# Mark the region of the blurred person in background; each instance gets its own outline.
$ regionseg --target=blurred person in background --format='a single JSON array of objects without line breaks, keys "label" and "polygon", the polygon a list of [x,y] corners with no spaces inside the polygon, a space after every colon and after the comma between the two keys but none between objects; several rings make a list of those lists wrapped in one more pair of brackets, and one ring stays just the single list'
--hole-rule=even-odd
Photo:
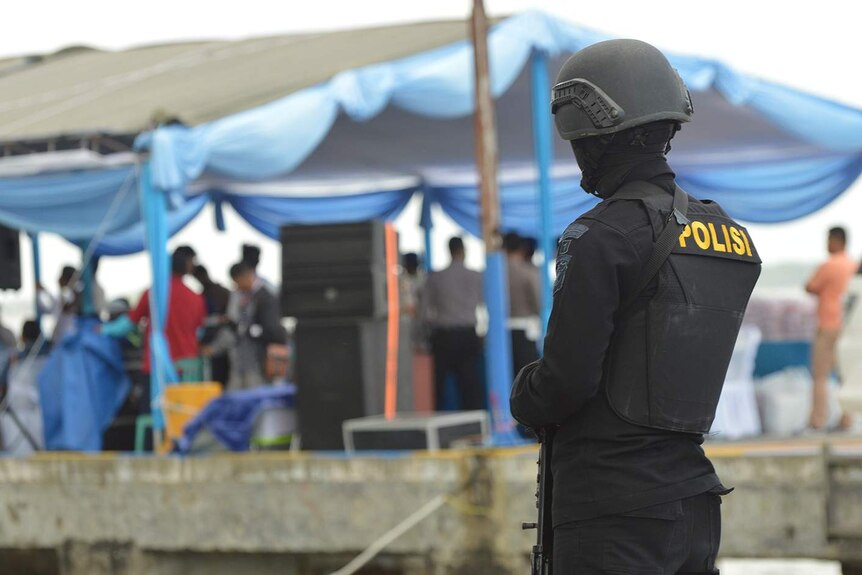
[{"label": "blurred person in background", "polygon": [[514,232],[504,235],[503,244],[507,259],[507,273],[509,297],[509,316],[507,324],[510,331],[512,348],[513,373],[517,374],[523,367],[539,358],[537,345],[538,333],[538,320],[540,312],[540,292],[538,271],[527,258],[527,241]]},{"label": "blurred person in background", "polygon": [[230,267],[230,275],[235,285],[226,314],[230,327],[219,330],[212,343],[204,348],[204,354],[210,357],[227,352],[230,359],[230,375],[227,386],[232,390],[246,389],[263,385],[272,379],[266,370],[268,354],[275,351],[271,346],[285,346],[288,334],[280,322],[280,309],[277,297],[257,275],[250,262],[242,261]]},{"label": "blurred person in background", "polygon": [[434,389],[433,364],[430,349],[428,329],[420,317],[422,293],[427,276],[421,266],[420,255],[411,252],[402,255],[402,272],[399,277],[400,299],[402,321],[406,320],[409,325],[410,340],[412,349],[412,362],[414,405],[416,411],[425,412],[430,412],[434,410]]},{"label": "blurred person in background", "polygon": [[[120,344],[124,368],[129,377],[132,384],[126,403],[134,407],[135,413],[140,414],[149,413],[150,395],[150,380],[143,370],[143,338],[136,326],[120,339]],[[122,317],[130,312],[132,308],[128,298],[117,298],[108,303],[105,310],[108,317],[108,322],[112,322]]]},{"label": "blurred person in background", "polygon": [[34,353],[34,347],[42,336],[41,330],[37,322],[31,319],[24,322],[21,334],[21,349],[18,357],[21,359],[25,358],[32,353]]},{"label": "blurred person in background", "polygon": [[7,378],[8,368],[17,356],[18,352],[16,337],[13,332],[2,323],[2,315],[0,315],[0,398],[5,393],[5,389]]},{"label": "blurred person in background", "polygon": [[21,333],[21,350],[16,353],[8,369],[8,376],[4,383],[3,395],[8,403],[8,410],[0,410],[0,434],[2,438],[3,448],[9,455],[24,456],[44,447],[43,425],[37,378],[47,360],[48,348],[43,345],[37,345],[42,336],[38,323],[32,319],[24,322]]},{"label": "blurred person in background", "polygon": [[419,257],[415,252],[405,253],[402,257],[402,273],[399,278],[401,313],[412,318],[417,318],[421,288],[424,281],[424,275],[420,269]]},{"label": "blurred person in background", "polygon": [[253,270],[255,274],[269,291],[274,294],[278,293],[278,292],[273,284],[265,278],[261,277],[258,272],[258,268],[260,263],[261,251],[259,246],[251,244],[242,244],[241,249],[241,262],[247,263]]},{"label": "blurred person in background", "polygon": [[484,409],[485,403],[485,391],[478,367],[481,354],[481,343],[476,331],[476,312],[483,302],[483,290],[482,275],[478,272],[465,267],[465,245],[460,237],[452,237],[449,242],[451,264],[443,270],[431,273],[426,280],[421,300],[421,320],[431,328],[431,347],[434,360],[435,388],[435,408],[440,411],[445,404],[447,377],[454,377],[460,402],[459,409],[464,410]]},{"label": "blurred person in background", "polygon": [[402,272],[399,277],[399,298],[402,317],[410,318],[411,343],[415,352],[427,352],[429,347],[427,330],[420,317],[420,303],[426,276],[420,266],[420,260],[418,254],[411,252],[402,255]]},{"label": "blurred person in background", "polygon": [[15,336],[13,332],[7,327],[3,324],[2,319],[2,308],[0,308],[0,346],[10,349],[17,348],[17,341]]},{"label": "blurred person in background", "polygon": [[535,264],[533,263],[533,259],[538,247],[538,241],[533,237],[522,237],[523,250],[524,256],[525,261],[532,266],[536,268]]},{"label": "blurred person in background", "polygon": [[101,317],[106,310],[107,306],[107,302],[104,290],[97,277],[101,256],[93,256],[90,262],[90,268],[92,276],[92,297],[93,311],[97,317]]},{"label": "blurred person in background", "polygon": [[[203,326],[206,313],[203,297],[187,287],[183,281],[184,276],[190,274],[194,267],[194,250],[186,246],[180,246],[173,253],[171,263],[171,273],[167,320],[165,327],[165,333],[172,361],[199,357],[199,346],[197,336],[198,329]],[[144,292],[135,308],[112,321],[100,326],[101,333],[115,337],[125,337],[137,327],[141,326],[144,333],[143,352],[143,373],[151,372],[149,345],[150,324],[150,289]]]},{"label": "blurred person in background", "polygon": [[[806,284],[805,291],[818,297],[818,330],[812,345],[812,369],[813,385],[812,408],[809,424],[812,429],[823,430],[829,426],[829,390],[828,381],[835,365],[835,348],[842,327],[844,299],[851,279],[859,268],[859,264],[846,254],[847,238],[846,230],[841,227],[832,227],[828,232],[827,249],[830,256],[816,271]],[[849,414],[844,414],[838,425],[844,430],[852,424]]]},{"label": "blurred person in background", "polygon": [[[215,340],[218,333],[227,323],[226,313],[231,296],[230,290],[211,279],[206,268],[200,264],[194,267],[193,275],[202,286],[202,295],[206,303],[207,313],[204,329],[200,337],[200,342],[203,348],[208,348]],[[227,384],[230,373],[229,353],[225,350],[209,357],[212,380],[220,383],[224,388]]]},{"label": "blurred person in background", "polygon": [[78,311],[80,296],[80,287],[77,281],[73,282],[77,273],[75,268],[67,265],[63,267],[58,280],[58,295],[54,296],[40,284],[37,284],[37,304],[40,312],[51,315],[54,320],[54,327],[50,341],[55,344],[62,340],[65,335],[74,329],[75,319]]},{"label": "blurred person in background", "polygon": [[202,287],[202,293],[206,306],[208,315],[222,315],[226,312],[231,293],[229,289],[211,279],[207,270],[203,265],[196,265],[193,269],[192,274]]},{"label": "blurred person in background", "polygon": [[179,256],[185,259],[187,263],[188,269],[184,275],[190,275],[192,272],[195,265],[197,265],[197,253],[190,245],[180,245],[175,248],[173,255]]},{"label": "blurred person in background", "polygon": [[862,266],[861,264],[849,284],[845,320],[837,346],[837,369],[840,375],[841,385],[839,393],[839,401],[842,409],[855,415],[852,422],[845,422],[856,432],[861,421],[859,414],[862,410]]}]

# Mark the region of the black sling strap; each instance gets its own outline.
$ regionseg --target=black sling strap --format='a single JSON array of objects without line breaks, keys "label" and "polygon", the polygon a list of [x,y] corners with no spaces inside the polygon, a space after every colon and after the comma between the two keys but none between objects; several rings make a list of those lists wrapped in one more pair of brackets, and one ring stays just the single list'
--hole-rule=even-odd
[{"label": "black sling strap", "polygon": [[[669,214],[664,227],[656,240],[650,257],[645,266],[638,282],[637,288],[631,294],[621,309],[626,309],[649,284],[669,257],[684,227],[690,223],[687,216],[689,200],[688,194],[679,187],[675,186],[671,213]],[[650,195],[666,192],[657,185],[646,182],[639,182],[634,186],[625,186],[611,197],[614,200],[643,200]]]}]

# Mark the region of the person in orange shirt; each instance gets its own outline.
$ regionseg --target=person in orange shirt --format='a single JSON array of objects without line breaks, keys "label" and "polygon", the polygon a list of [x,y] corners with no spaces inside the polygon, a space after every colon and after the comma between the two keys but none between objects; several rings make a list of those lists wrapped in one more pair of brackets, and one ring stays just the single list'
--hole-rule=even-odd
[{"label": "person in orange shirt", "polygon": [[[830,257],[818,268],[805,287],[806,291],[818,297],[818,329],[812,348],[812,374],[814,382],[810,426],[814,429],[822,429],[827,426],[829,417],[828,380],[834,365],[836,343],[841,330],[843,319],[843,302],[850,280],[859,267],[858,263],[850,258],[846,252],[847,237],[846,230],[840,226],[829,229],[827,247]],[[849,417],[845,415],[841,422],[842,429],[850,425]]]}]

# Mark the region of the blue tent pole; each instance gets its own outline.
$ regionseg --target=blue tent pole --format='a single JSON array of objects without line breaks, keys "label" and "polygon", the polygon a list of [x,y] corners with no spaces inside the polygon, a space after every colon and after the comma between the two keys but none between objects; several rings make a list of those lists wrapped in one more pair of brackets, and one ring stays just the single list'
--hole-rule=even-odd
[{"label": "blue tent pole", "polygon": [[541,218],[539,243],[543,256],[541,271],[542,300],[541,317],[542,333],[546,330],[551,310],[552,300],[552,286],[550,265],[553,253],[553,229],[552,200],[550,180],[550,171],[552,159],[551,140],[551,118],[549,110],[549,85],[547,65],[547,54],[539,50],[534,50],[531,57],[531,101],[535,159],[538,172],[539,195],[538,196]]},{"label": "blue tent pole", "polygon": [[433,224],[429,216],[429,218],[424,228],[424,236],[425,254],[423,263],[423,267],[426,272],[431,272],[433,269]]},{"label": "blue tent pole", "polygon": [[430,222],[424,229],[424,234],[425,254],[423,266],[426,272],[430,272],[434,268],[432,267],[433,251],[432,245],[433,243],[433,226]]},{"label": "blue tent pole", "polygon": [[154,430],[161,430],[165,426],[160,402],[165,385],[177,381],[177,375],[172,363],[169,349],[165,335],[165,326],[167,321],[170,286],[170,269],[167,251],[168,232],[167,225],[167,197],[163,191],[155,188],[152,182],[151,168],[149,162],[145,162],[141,167],[139,178],[140,193],[143,216],[146,223],[146,241],[150,256],[153,282],[149,291],[150,303],[150,373],[153,423]]},{"label": "blue tent pole", "polygon": [[[38,232],[30,232],[28,235],[31,241],[33,268],[35,286],[41,285],[41,264],[39,238]],[[39,293],[37,288],[36,290],[35,307],[35,315],[36,321],[39,326],[41,332],[42,316],[41,306],[39,304]]]},{"label": "blue tent pole", "polygon": [[426,272],[431,272],[433,268],[433,229],[431,193],[426,186],[422,191],[423,196],[422,201],[420,223],[423,229],[425,254],[422,264],[423,268]]}]

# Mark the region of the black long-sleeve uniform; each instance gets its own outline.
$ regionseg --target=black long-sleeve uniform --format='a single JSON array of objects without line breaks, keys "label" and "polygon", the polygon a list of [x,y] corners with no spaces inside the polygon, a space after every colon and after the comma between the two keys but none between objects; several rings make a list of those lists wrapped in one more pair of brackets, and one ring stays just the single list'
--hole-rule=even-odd
[{"label": "black long-sleeve uniform", "polygon": [[[554,480],[553,509],[554,525],[629,511],[697,495],[720,487],[720,482],[702,449],[703,435],[658,430],[628,423],[615,414],[603,390],[602,377],[608,347],[615,329],[615,316],[636,288],[640,275],[653,249],[655,224],[640,201],[613,201],[611,197],[580,218],[567,229],[560,242],[553,305],[542,358],[523,369],[516,379],[510,404],[514,417],[532,428],[560,424],[555,440],[552,467]],[[644,179],[665,189],[671,195],[674,188],[673,172],[663,160],[640,165],[618,184]],[[646,306],[656,289],[654,284],[636,297],[633,306]]]}]

